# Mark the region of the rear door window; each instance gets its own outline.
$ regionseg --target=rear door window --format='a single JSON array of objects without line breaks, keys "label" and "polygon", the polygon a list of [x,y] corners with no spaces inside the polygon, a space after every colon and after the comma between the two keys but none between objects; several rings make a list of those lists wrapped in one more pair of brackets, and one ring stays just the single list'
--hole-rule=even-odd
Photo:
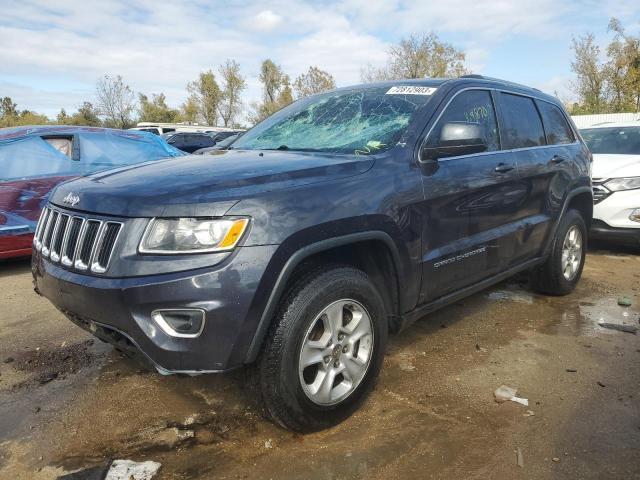
[{"label": "rear door window", "polygon": [[546,141],[542,121],[533,100],[528,97],[513,94],[501,93],[502,120],[501,129],[504,149],[512,149],[533,147],[546,145]]},{"label": "rear door window", "polygon": [[572,130],[567,121],[564,115],[558,107],[549,103],[542,101],[538,101],[537,103],[543,122],[546,135],[547,143],[551,145],[568,144],[573,143],[575,140]]}]

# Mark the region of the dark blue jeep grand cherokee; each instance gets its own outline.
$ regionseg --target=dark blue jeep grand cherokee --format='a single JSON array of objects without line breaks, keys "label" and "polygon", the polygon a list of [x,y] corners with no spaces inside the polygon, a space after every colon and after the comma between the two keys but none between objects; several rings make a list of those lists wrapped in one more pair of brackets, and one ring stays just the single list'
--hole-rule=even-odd
[{"label": "dark blue jeep grand cherokee", "polygon": [[298,101],[254,127],[220,155],[183,157],[121,168],[76,180],[57,187],[36,229],[33,268],[36,289],[76,323],[106,341],[141,351],[161,372],[205,373],[222,371],[249,364],[253,384],[269,415],[283,426],[300,431],[317,430],[339,422],[356,409],[373,386],[381,366],[388,332],[396,332],[429,312],[523,270],[530,270],[534,289],[558,296],[570,292],[581,277],[592,210],[589,152],[558,100],[531,88],[474,75],[451,80],[409,80],[344,88]]}]

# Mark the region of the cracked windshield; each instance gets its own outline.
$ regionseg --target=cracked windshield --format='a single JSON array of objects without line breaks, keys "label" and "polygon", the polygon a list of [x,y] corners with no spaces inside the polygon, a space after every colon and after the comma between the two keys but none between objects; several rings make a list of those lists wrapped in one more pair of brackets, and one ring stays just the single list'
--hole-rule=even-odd
[{"label": "cracked windshield", "polygon": [[233,149],[312,151],[364,155],[382,152],[394,146],[400,139],[410,122],[412,115],[428,101],[433,90],[429,88],[412,88],[408,94],[398,87],[380,87],[334,92],[298,102],[276,114],[248,132],[233,145]]}]

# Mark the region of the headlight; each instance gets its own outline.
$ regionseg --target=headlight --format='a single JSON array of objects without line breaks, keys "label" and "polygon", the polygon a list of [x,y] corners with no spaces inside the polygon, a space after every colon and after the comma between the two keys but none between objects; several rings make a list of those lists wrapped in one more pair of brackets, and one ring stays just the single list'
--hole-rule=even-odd
[{"label": "headlight", "polygon": [[609,190],[614,191],[620,191],[636,189],[640,188],[640,177],[628,177],[626,178],[615,178],[610,180],[605,183],[605,185]]},{"label": "headlight", "polygon": [[180,218],[170,219],[153,218],[149,223],[142,238],[139,249],[141,253],[170,254],[197,253],[225,251],[233,249],[242,236],[249,222],[246,218],[225,219]]}]

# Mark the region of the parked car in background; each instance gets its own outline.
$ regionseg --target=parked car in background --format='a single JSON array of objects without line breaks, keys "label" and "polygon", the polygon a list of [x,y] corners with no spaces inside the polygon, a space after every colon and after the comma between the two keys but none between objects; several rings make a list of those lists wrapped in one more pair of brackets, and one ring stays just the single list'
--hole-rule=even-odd
[{"label": "parked car in background", "polygon": [[610,239],[616,241],[640,245],[640,122],[615,124],[604,124],[581,130],[582,135],[594,156],[592,173],[594,196],[594,219],[590,233],[592,237]]},{"label": "parked car in background", "polygon": [[222,140],[217,141],[215,145],[211,147],[202,148],[195,151],[193,153],[198,155],[216,151],[225,150],[229,148],[235,140],[241,136],[243,132],[238,132],[226,137]]},{"label": "parked car in background", "polygon": [[129,129],[130,130],[134,130],[145,131],[159,135],[169,134],[175,132],[182,132],[203,133],[216,134],[222,132],[233,132],[237,129],[233,129],[224,127],[217,127],[195,123],[184,122],[182,123],[173,123],[139,122],[136,126]]},{"label": "parked car in background", "polygon": [[5,258],[30,255],[33,234],[36,222],[52,188],[65,180],[110,168],[183,155],[184,153],[172,147],[156,135],[144,132],[116,130],[90,127],[60,126],[30,126],[0,129],[0,259]]},{"label": "parked car in background", "polygon": [[169,144],[185,152],[192,153],[195,151],[200,149],[214,146],[215,142],[211,135],[206,133],[188,132],[176,132],[165,136],[164,137]]},{"label": "parked car in background", "polygon": [[236,136],[239,133],[244,132],[244,130],[230,130],[232,131],[227,131],[211,133],[210,134],[216,144],[225,139],[232,136]]},{"label": "parked car in background", "polygon": [[[524,86],[475,75],[453,79],[406,80],[349,87],[297,100],[252,128],[214,159],[193,155],[81,178],[56,187],[38,225],[31,265],[36,291],[47,298],[72,321],[102,339],[145,354],[160,372],[193,374],[223,371],[250,364],[253,389],[264,405],[264,411],[283,427],[306,432],[333,426],[354,412],[373,388],[384,359],[387,334],[401,330],[428,313],[521,272],[530,271],[533,289],[556,296],[571,293],[582,274],[593,205],[590,171],[591,155],[558,99]],[[86,225],[86,235],[77,233],[80,225]]]}]

